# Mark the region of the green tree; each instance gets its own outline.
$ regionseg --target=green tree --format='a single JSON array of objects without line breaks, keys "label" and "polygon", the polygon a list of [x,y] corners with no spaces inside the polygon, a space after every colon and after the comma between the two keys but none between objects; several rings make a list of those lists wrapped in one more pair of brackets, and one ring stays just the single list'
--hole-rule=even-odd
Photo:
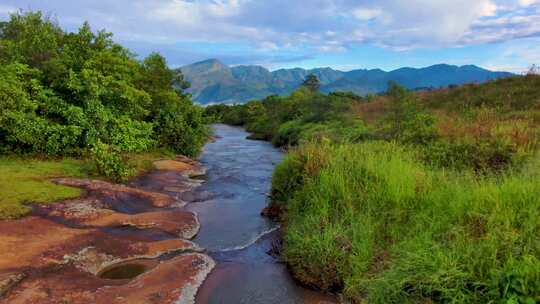
[{"label": "green tree", "polygon": [[21,12],[11,15],[9,21],[0,24],[0,135],[1,153],[45,153],[51,155],[81,154],[100,145],[117,154],[106,163],[112,167],[122,160],[121,153],[145,151],[157,146],[171,149],[178,153],[194,156],[199,152],[207,137],[208,131],[202,116],[202,109],[195,105],[183,91],[188,85],[181,73],[170,69],[161,54],[153,53],[141,62],[129,50],[114,42],[111,34],[105,31],[93,32],[89,24],[85,22],[77,32],[68,33],[61,30],[55,22],[40,12]]},{"label": "green tree", "polygon": [[307,76],[307,77],[301,85],[307,88],[311,91],[314,92],[318,92],[320,89],[320,82],[316,75],[312,74],[311,74]]},{"label": "green tree", "polygon": [[421,108],[415,94],[412,93],[405,88],[394,82],[390,82],[387,94],[393,98],[386,120],[387,124],[386,134],[391,138],[403,142],[418,144],[427,144],[436,138],[435,119],[430,113]]},{"label": "green tree", "polygon": [[58,56],[64,35],[60,27],[49,17],[45,16],[40,12],[27,12],[29,13],[18,12],[10,16],[10,20],[1,26],[0,59],[5,62],[15,62],[24,63],[34,67],[41,67],[43,63]]}]

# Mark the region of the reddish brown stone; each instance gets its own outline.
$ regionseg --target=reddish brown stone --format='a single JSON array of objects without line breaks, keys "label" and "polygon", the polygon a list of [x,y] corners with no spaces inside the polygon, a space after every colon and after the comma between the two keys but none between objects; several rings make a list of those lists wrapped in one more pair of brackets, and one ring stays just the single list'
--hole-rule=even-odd
[{"label": "reddish brown stone", "polygon": [[185,205],[185,203],[179,201],[168,195],[160,193],[147,191],[140,189],[118,184],[114,184],[103,181],[97,180],[66,178],[54,179],[54,182],[62,185],[83,188],[87,190],[97,192],[112,197],[114,197],[120,194],[124,194],[133,195],[149,201],[150,204],[157,208],[168,207],[174,205]]},{"label": "reddish brown stone", "polygon": [[[60,184],[83,188],[89,191],[88,197],[37,207],[33,215],[19,220],[0,221],[0,303],[163,303],[193,303],[196,290],[215,264],[211,258],[201,253],[202,249],[186,239],[194,237],[200,227],[195,213],[178,209],[184,204],[168,194],[94,180],[68,178],[55,180]],[[132,279],[111,280],[98,277],[102,272],[125,263],[141,263],[147,266],[144,273]],[[153,210],[157,207],[177,207],[176,209],[128,214],[112,210],[121,210],[131,197],[148,201]],[[170,234],[172,239],[154,238],[141,232],[148,229],[157,230]],[[140,229],[123,234],[114,233],[114,228],[130,226]],[[188,178],[177,179],[178,187],[192,187]],[[151,178],[159,179],[162,173],[169,179],[171,171],[153,172]],[[168,254],[182,254],[162,263],[158,258]],[[188,165],[196,169],[198,163],[180,159]]]}]

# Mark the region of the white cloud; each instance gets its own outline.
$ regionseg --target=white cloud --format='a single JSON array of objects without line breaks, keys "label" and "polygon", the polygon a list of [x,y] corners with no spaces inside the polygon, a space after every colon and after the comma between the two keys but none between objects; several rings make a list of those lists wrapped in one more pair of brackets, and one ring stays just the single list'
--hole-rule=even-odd
[{"label": "white cloud", "polygon": [[285,48],[294,47],[325,52],[339,52],[355,44],[364,43],[401,50],[428,47],[449,47],[509,40],[540,35],[540,0],[377,0],[169,0],[81,0],[77,1],[59,0],[2,0],[4,4],[0,4],[0,14],[18,7],[52,11],[58,15],[60,22],[68,22],[72,27],[76,20],[87,19],[98,28],[105,28],[114,33],[117,39],[128,41],[143,41],[147,43],[173,43],[185,41],[247,43],[262,51],[275,51]]},{"label": "white cloud", "polygon": [[374,19],[381,16],[383,14],[381,10],[377,9],[365,8],[359,8],[352,11],[352,14],[357,18],[364,21]]},{"label": "white cloud", "polygon": [[497,55],[487,59],[480,65],[493,70],[499,70],[508,71],[520,74],[526,72],[533,64],[540,65],[540,38],[526,38],[501,44],[498,48]]},{"label": "white cloud", "polygon": [[16,7],[0,4],[0,16],[2,15],[6,16],[17,11],[17,9]]},{"label": "white cloud", "polygon": [[520,0],[518,1],[521,6],[529,6],[540,2],[539,0]]}]

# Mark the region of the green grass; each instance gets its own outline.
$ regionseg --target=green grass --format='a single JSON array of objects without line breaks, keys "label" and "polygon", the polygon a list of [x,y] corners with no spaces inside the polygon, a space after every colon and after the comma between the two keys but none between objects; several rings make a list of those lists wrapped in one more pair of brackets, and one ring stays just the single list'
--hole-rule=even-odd
[{"label": "green grass", "polygon": [[273,197],[286,206],[284,255],[296,276],[305,283],[329,290],[338,288],[356,302],[375,303],[540,303],[540,171],[540,161],[535,157],[519,171],[510,170],[501,175],[479,176],[469,171],[456,172],[449,170],[431,168],[418,161],[418,152],[394,143],[373,141],[364,144],[348,145],[306,145],[291,153],[275,172],[273,183]]},{"label": "green grass", "polygon": [[83,161],[68,158],[61,160],[43,160],[13,157],[0,157],[0,219],[21,217],[29,213],[31,209],[28,203],[46,203],[81,196],[81,190],[74,188],[57,185],[48,180],[55,177],[70,176],[84,176]]},{"label": "green grass", "polygon": [[[94,165],[86,160],[66,158],[56,160],[9,156],[0,156],[0,219],[10,219],[19,218],[28,214],[31,210],[30,204],[35,203],[41,204],[79,197],[83,193],[80,189],[53,184],[50,179],[57,177],[89,177],[103,179],[103,177],[91,174],[95,171]],[[170,152],[160,150],[143,153],[126,155],[127,165],[134,169],[129,172],[135,176],[151,169],[153,160],[174,157]]]}]

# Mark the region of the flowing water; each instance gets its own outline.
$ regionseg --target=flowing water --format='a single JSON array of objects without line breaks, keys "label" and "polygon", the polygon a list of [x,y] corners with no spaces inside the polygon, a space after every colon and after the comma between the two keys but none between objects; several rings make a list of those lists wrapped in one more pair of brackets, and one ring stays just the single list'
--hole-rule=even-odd
[{"label": "flowing water", "polygon": [[217,266],[200,289],[197,296],[197,303],[248,303],[252,304],[289,303],[335,303],[335,298],[299,286],[291,277],[287,270],[286,266],[268,254],[278,239],[278,225],[270,220],[260,215],[261,210],[267,205],[272,173],[275,166],[283,159],[283,154],[267,142],[257,141],[245,139],[249,134],[242,129],[219,124],[213,126],[216,140],[206,145],[200,160],[208,169],[205,184],[184,199],[191,201],[187,208],[198,213],[201,224],[201,230],[194,241],[208,250],[210,255],[216,260]]}]

